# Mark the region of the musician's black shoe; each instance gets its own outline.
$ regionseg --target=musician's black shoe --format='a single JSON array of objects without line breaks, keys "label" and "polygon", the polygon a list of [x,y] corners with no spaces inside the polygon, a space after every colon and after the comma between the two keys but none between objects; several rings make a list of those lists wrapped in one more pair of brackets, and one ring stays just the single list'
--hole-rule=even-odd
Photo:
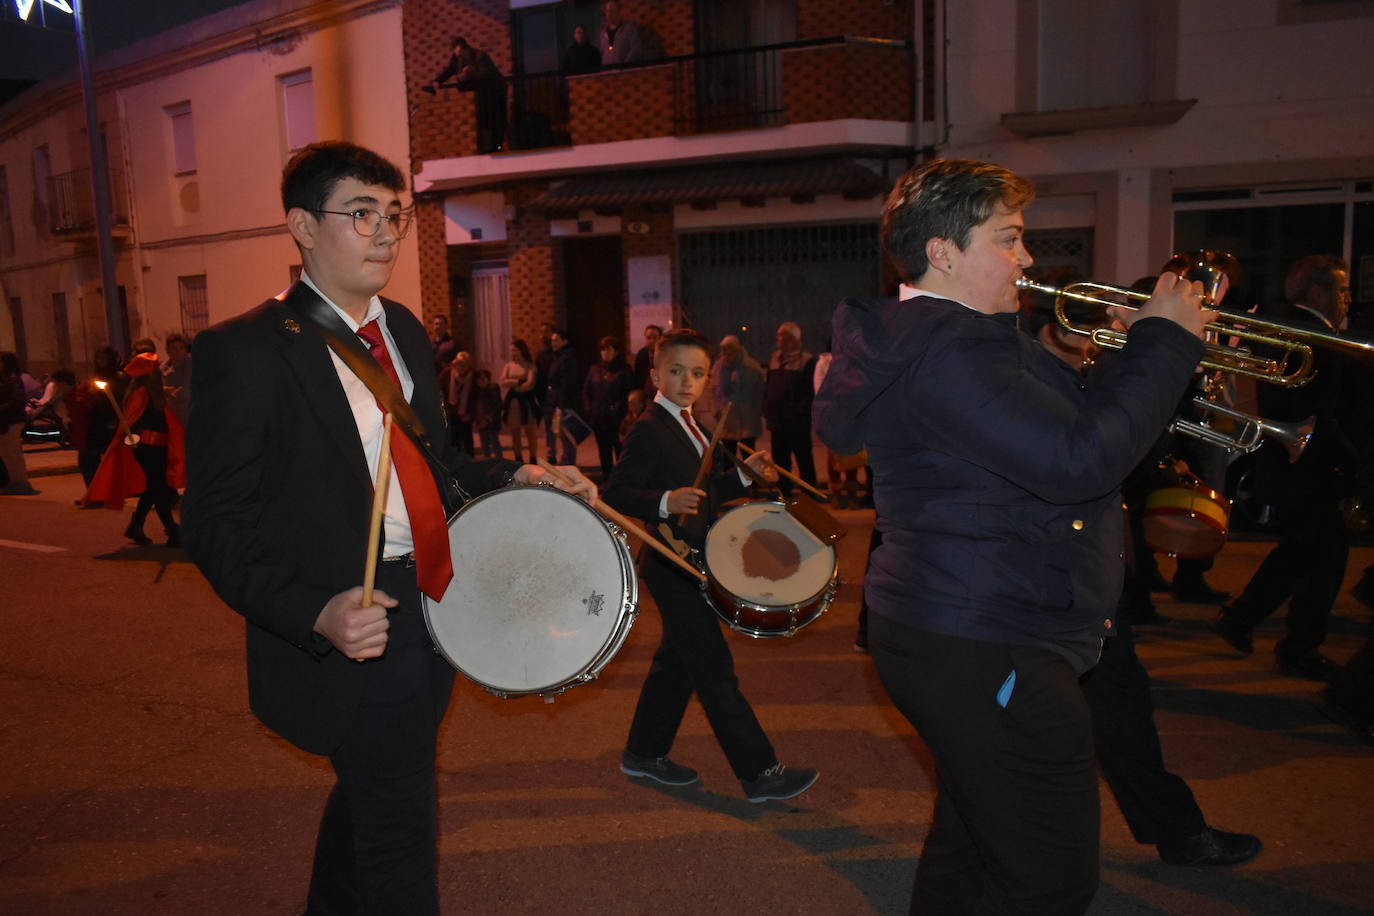
[{"label": "musician's black shoe", "polygon": [[1194,579],[1180,579],[1176,576],[1172,587],[1175,600],[1185,603],[1214,604],[1221,605],[1231,598],[1230,592],[1221,591],[1214,589],[1200,576]]},{"label": "musician's black shoe", "polygon": [[1374,745],[1374,712],[1368,699],[1362,702],[1347,689],[1340,685],[1334,684],[1325,688],[1318,709],[1330,719],[1348,730],[1367,744]]},{"label": "musician's black shoe", "polygon": [[1228,609],[1224,608],[1222,612],[1212,624],[1211,629],[1243,657],[1249,657],[1253,652],[1253,638],[1250,630],[1232,621],[1227,615]]},{"label": "musician's black shoe", "polygon": [[1168,864],[1198,866],[1232,866],[1251,861],[1262,850],[1262,843],[1256,836],[1222,831],[1212,827],[1207,827],[1197,835],[1177,840],[1156,844],[1160,858]]},{"label": "musician's black shoe", "polygon": [[141,526],[136,526],[131,523],[124,532],[124,536],[131,541],[140,545],[149,545],[153,541],[143,531]]},{"label": "musician's black shoe", "polygon": [[627,775],[649,778],[668,786],[682,786],[691,785],[699,781],[698,773],[691,768],[675,763],[667,757],[644,757],[625,751],[622,756],[621,771]]},{"label": "musician's black shoe", "polygon": [[782,800],[789,799],[801,794],[811,787],[818,777],[818,771],[811,769],[802,769],[788,770],[779,762],[763,771],[755,780],[741,780],[745,795],[751,803],[760,803],[770,800]]},{"label": "musician's black shoe", "polygon": [[170,548],[181,548],[181,544],[180,531],[179,526],[174,526],[167,530],[166,546]]},{"label": "musician's black shoe", "polygon": [[1333,671],[1333,666],[1328,659],[1318,652],[1314,651],[1308,654],[1296,657],[1276,656],[1276,662],[1278,671],[1285,676],[1323,682],[1330,682]]}]

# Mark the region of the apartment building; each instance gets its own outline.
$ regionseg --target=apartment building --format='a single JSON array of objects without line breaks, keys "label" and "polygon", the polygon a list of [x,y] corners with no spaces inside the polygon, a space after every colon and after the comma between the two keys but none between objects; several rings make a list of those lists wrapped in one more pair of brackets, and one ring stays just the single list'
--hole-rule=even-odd
[{"label": "apartment building", "polygon": [[[778,320],[798,319],[812,348],[824,346],[827,314],[840,297],[891,290],[874,244],[882,195],[898,172],[925,155],[960,156],[996,160],[1036,179],[1041,199],[1028,214],[1030,247],[1042,266],[1126,283],[1154,271],[1175,250],[1210,247],[1236,252],[1247,272],[1237,302],[1272,302],[1290,261],[1313,251],[1341,254],[1354,262],[1356,305],[1374,303],[1370,243],[1374,228],[1374,62],[1374,3],[1369,0],[921,0],[623,0],[618,7],[646,36],[644,55],[632,64],[574,76],[561,73],[576,24],[595,36],[602,19],[598,0],[414,0],[405,7],[406,64],[425,310],[449,312],[485,360],[499,360],[511,335],[533,338],[541,321],[567,322],[584,354],[600,334],[627,334],[633,345],[645,323],[690,323],[714,337],[742,329],[755,352],[767,352]],[[508,81],[509,122],[503,151],[478,153],[476,92],[449,88],[426,92],[458,34],[489,53]]]},{"label": "apartment building", "polygon": [[[644,325],[690,324],[713,338],[740,332],[753,352],[767,358],[778,322],[796,319],[812,349],[824,348],[832,306],[844,295],[876,294],[885,282],[876,243],[880,204],[892,180],[912,162],[920,118],[912,3],[855,0],[623,0],[619,12],[639,30],[643,55],[631,63],[573,76],[562,72],[575,25],[585,26],[594,41],[601,24],[601,2],[530,3],[523,0],[410,0],[403,9],[424,311],[448,312],[480,361],[495,365],[504,359],[512,335],[534,342],[541,321],[568,325],[574,346],[590,356],[602,335],[625,337],[636,348]],[[482,154],[478,148],[478,91],[429,86],[446,62],[455,35],[486,51],[507,79],[509,117],[503,150]]]},{"label": "apartment building", "polygon": [[932,145],[943,155],[993,159],[1037,180],[1040,199],[1027,213],[1028,245],[1042,265],[1064,267],[1088,277],[1126,283],[1155,272],[1173,251],[1213,248],[1237,254],[1245,274],[1227,305],[1272,304],[1282,297],[1282,278],[1293,261],[1309,253],[1337,254],[1352,262],[1355,308],[1374,313],[1374,55],[1374,2],[1367,0],[1016,0],[970,0],[929,4],[944,52],[936,67],[948,107],[936,119],[944,126]]},{"label": "apartment building", "polygon": [[[194,333],[212,323],[240,313],[287,286],[299,268],[299,256],[286,230],[277,187],[281,168],[294,150],[318,139],[347,139],[374,148],[403,166],[409,157],[400,0],[255,0],[142,41],[96,61],[97,111],[110,159],[117,283],[131,339]],[[0,111],[0,349],[17,349],[35,371],[88,364],[91,352],[109,340],[96,249],[96,227],[81,93],[74,75],[36,85]],[[401,301],[419,304],[419,268],[414,246],[405,244],[388,293]]]}]

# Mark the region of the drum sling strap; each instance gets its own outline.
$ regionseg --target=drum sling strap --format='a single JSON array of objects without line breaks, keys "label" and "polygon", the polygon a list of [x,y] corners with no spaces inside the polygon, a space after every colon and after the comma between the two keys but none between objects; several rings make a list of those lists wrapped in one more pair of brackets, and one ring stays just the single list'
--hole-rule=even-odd
[{"label": "drum sling strap", "polygon": [[435,476],[446,517],[450,518],[472,498],[458,483],[435,453],[419,418],[398,387],[378,363],[362,340],[349,329],[337,312],[306,284],[299,282],[287,297],[284,304],[300,317],[307,326],[321,336],[336,355],[366,386],[376,399],[391,415],[395,424],[414,442]]}]

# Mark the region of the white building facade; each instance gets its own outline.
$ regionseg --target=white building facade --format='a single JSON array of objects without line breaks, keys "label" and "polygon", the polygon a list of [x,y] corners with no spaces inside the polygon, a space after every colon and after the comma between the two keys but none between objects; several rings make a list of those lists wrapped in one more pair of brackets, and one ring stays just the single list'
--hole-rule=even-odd
[{"label": "white building facade", "polygon": [[[210,324],[243,312],[289,285],[301,260],[285,228],[279,190],[281,169],[294,150],[318,139],[345,139],[375,149],[408,171],[409,140],[399,1],[347,0],[324,5],[303,0],[258,0],[147,39],[96,62],[97,111],[107,145],[112,188],[116,273],[131,338],[151,337],[160,345],[170,333],[191,336]],[[79,87],[74,80],[54,80],[35,86],[0,111],[0,348],[19,351],[33,371],[88,364],[92,350],[109,342],[96,246],[85,124]],[[387,295],[418,305],[418,267],[414,247],[404,246]]]},{"label": "white building facade", "polygon": [[1294,259],[1309,254],[1335,254],[1352,261],[1356,310],[1374,311],[1374,54],[1374,4],[1366,0],[1123,0],[945,0],[923,25],[941,35],[939,112],[922,126],[922,143],[942,156],[992,159],[1036,180],[1041,196],[1027,213],[1028,243],[1041,262],[1122,284],[1157,271],[1173,251],[1211,248],[1234,252],[1246,273],[1239,290],[1246,304],[1279,299],[1283,274]]}]

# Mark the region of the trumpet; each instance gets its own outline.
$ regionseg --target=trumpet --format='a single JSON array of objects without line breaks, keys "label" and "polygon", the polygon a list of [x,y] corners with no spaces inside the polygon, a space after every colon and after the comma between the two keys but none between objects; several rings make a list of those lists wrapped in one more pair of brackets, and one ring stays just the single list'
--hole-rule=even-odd
[{"label": "trumpet", "polygon": [[[1222,311],[1219,319],[1205,326],[1209,337],[1201,363],[1204,367],[1253,378],[1285,388],[1295,388],[1306,384],[1313,376],[1314,363],[1313,346],[1319,346],[1364,356],[1374,356],[1374,342],[1348,337],[1335,332],[1242,313]],[[1138,304],[1150,299],[1150,294],[1129,288],[1089,281],[1073,283],[1061,288],[1035,282],[1023,276],[1016,281],[1018,288],[1038,291],[1054,296],[1056,320],[1068,331],[1091,338],[1095,344],[1105,349],[1122,349],[1128,334],[1112,328],[1086,327],[1072,323],[1065,311],[1066,301],[1077,301],[1109,307],[1139,308]],[[1271,357],[1258,354],[1245,346],[1227,346],[1218,341],[1228,338],[1272,348],[1276,355]],[[1125,303],[1109,297],[1124,297]]]},{"label": "trumpet", "polygon": [[[1247,453],[1255,451],[1263,444],[1265,437],[1271,438],[1285,449],[1290,463],[1298,461],[1310,439],[1313,427],[1312,418],[1303,423],[1283,423],[1249,414],[1205,397],[1195,396],[1191,402],[1197,413],[1196,420],[1177,416],[1169,425],[1169,431],[1199,439],[1232,451]],[[1213,418],[1222,418],[1237,424],[1237,432],[1229,433],[1213,427],[1211,423]]]}]

